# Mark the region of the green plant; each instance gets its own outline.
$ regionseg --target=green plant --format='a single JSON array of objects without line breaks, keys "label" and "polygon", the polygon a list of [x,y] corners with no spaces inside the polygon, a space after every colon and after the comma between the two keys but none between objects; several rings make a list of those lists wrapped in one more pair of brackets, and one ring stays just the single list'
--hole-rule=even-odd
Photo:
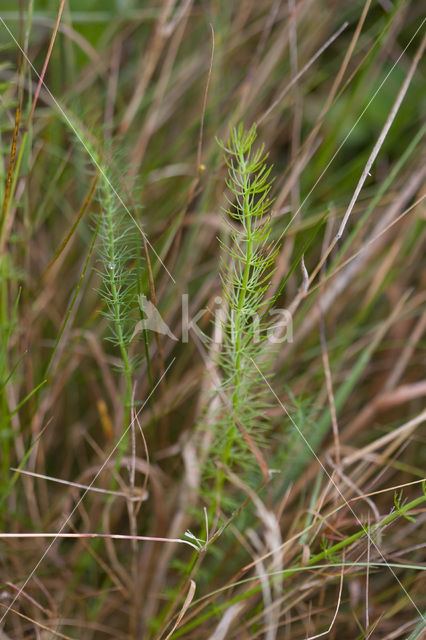
[{"label": "green plant", "polygon": [[109,334],[107,338],[114,346],[118,347],[121,359],[121,370],[125,379],[125,395],[124,399],[125,415],[125,428],[128,421],[131,403],[132,385],[132,379],[138,360],[130,354],[130,345],[135,323],[135,315],[137,287],[140,265],[140,251],[138,252],[138,237],[135,223],[129,217],[115,191],[109,178],[103,175],[99,189],[99,237],[98,250],[103,269],[99,270],[102,281],[100,294],[105,304],[102,314],[109,320]]},{"label": "green plant", "polygon": [[[414,2],[288,2],[138,2],[134,0],[54,2],[3,0],[0,21],[0,469],[1,631],[12,639],[57,635],[84,640],[236,638],[301,639],[328,635],[351,639],[424,637],[424,549],[422,530],[425,495],[418,495],[426,464],[421,429],[425,422],[424,199],[425,84],[420,69],[425,21]],[[202,344],[183,334],[185,316],[209,334],[212,306],[216,311],[213,342]],[[292,339],[275,343],[277,310],[291,309]],[[153,307],[171,331],[159,336],[148,319]],[[256,128],[227,127],[242,120],[255,123],[270,156],[257,146]],[[134,201],[143,202],[143,236],[138,233]],[[221,216],[225,175],[228,202]]]},{"label": "green plant", "polygon": [[[272,187],[271,170],[263,146],[255,150],[256,130],[255,124],[246,132],[242,123],[233,128],[227,143],[218,141],[225,154],[225,159],[228,169],[226,184],[229,191],[226,195],[228,206],[224,212],[225,221],[229,236],[229,244],[221,240],[221,277],[223,289],[222,323],[223,339],[217,361],[218,368],[222,378],[219,391],[222,402],[215,427],[214,450],[225,467],[237,466],[241,469],[253,469],[253,462],[261,463],[261,455],[257,445],[263,443],[262,432],[266,426],[263,416],[268,404],[268,388],[259,378],[255,363],[267,372],[268,350],[268,333],[271,323],[265,316],[265,310],[270,302],[268,290],[277,251],[270,242],[271,224],[270,209],[271,203],[270,192]],[[218,470],[218,493],[220,494],[226,471]]]}]

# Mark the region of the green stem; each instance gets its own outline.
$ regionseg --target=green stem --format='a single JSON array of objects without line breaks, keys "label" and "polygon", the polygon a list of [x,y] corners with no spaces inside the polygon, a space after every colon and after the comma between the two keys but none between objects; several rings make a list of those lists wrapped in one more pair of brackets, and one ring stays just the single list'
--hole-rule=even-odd
[{"label": "green stem", "polygon": [[123,363],[124,373],[126,381],[126,392],[125,397],[126,417],[129,411],[131,401],[132,383],[132,373],[126,345],[124,337],[121,316],[121,305],[118,287],[116,281],[115,269],[117,258],[115,249],[116,243],[114,224],[112,219],[111,196],[107,186],[106,191],[106,208],[109,258],[109,262],[106,266],[109,289],[112,297],[113,319],[118,343]]},{"label": "green stem", "polygon": [[245,264],[244,268],[243,279],[239,294],[235,329],[236,337],[235,351],[236,355],[236,369],[234,379],[234,384],[233,407],[236,407],[238,399],[238,388],[240,379],[241,367],[241,333],[242,312],[246,299],[247,289],[253,250],[253,241],[251,225],[252,218],[250,210],[249,191],[249,180],[246,171],[245,157],[241,154],[239,161],[243,171],[244,179],[244,195],[243,218],[246,222],[245,227],[247,240]]},{"label": "green stem", "polygon": [[[241,330],[243,310],[246,299],[247,287],[250,271],[253,249],[253,239],[252,234],[249,195],[249,178],[247,174],[244,154],[240,153],[238,159],[239,167],[241,167],[241,173],[244,177],[243,198],[243,222],[247,237],[243,240],[246,244],[246,252],[243,276],[238,297],[238,303],[233,323],[231,339],[233,340],[235,357],[235,370],[233,378],[232,410],[237,414],[240,401],[239,392],[241,377],[241,344],[242,332]],[[223,461],[226,467],[230,461],[232,445],[235,439],[236,431],[236,425],[232,419],[232,425],[229,431],[226,435],[226,444],[223,456]],[[218,469],[216,489],[219,503],[221,498],[225,478],[225,474],[222,469]]]}]

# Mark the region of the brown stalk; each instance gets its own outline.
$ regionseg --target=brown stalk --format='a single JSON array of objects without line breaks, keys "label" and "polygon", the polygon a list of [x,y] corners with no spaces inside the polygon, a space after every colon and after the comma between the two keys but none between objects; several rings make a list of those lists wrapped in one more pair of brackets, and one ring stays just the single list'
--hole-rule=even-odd
[{"label": "brown stalk", "polygon": [[51,37],[46,55],[35,93],[34,97],[28,118],[26,123],[25,130],[28,130],[30,123],[32,119],[44,80],[47,69],[48,64],[50,59],[54,44],[57,35],[60,22],[65,4],[66,0],[60,0],[57,17]]}]

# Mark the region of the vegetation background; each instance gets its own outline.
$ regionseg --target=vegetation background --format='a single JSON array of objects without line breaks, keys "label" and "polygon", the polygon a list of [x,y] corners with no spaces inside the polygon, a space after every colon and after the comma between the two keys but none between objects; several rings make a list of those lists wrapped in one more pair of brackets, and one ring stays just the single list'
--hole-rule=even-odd
[{"label": "vegetation background", "polygon": [[[425,396],[426,264],[425,66],[426,15],[421,2],[406,0],[276,0],[225,2],[221,0],[2,0],[0,19],[0,335],[0,637],[4,640],[75,638],[83,640],[185,638],[192,639],[425,638]],[[269,350],[265,337],[272,307],[291,311],[292,335]],[[146,326],[146,309],[158,309],[171,334],[154,333]],[[211,338],[206,343],[193,328],[186,336],[185,313]],[[261,315],[261,341],[255,341],[251,311]]]}]

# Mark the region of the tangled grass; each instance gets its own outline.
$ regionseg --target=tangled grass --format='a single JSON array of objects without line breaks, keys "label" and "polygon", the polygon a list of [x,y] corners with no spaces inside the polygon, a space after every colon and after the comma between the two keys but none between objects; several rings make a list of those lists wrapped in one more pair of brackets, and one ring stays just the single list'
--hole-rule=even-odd
[{"label": "tangled grass", "polygon": [[81,640],[186,638],[294,640],[310,638],[416,640],[425,637],[425,334],[425,69],[426,19],[419,3],[403,0],[315,2],[307,0],[138,2],[3,1],[1,10],[0,315],[0,636],[6,640],[72,638]]}]

